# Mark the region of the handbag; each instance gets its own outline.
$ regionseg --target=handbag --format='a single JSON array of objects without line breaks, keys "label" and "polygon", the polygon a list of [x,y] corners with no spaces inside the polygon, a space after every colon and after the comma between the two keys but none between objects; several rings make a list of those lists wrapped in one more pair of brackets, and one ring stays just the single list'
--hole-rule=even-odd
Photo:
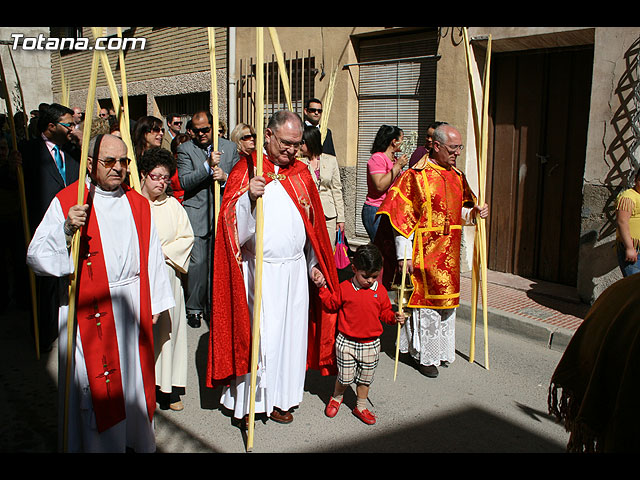
[{"label": "handbag", "polygon": [[334,256],[337,269],[341,269],[349,266],[351,262],[349,256],[349,252],[345,237],[343,232],[339,228],[336,233],[336,243],[334,251]]},{"label": "handbag", "polygon": [[351,267],[351,257],[353,254],[350,249],[345,235],[343,231],[339,230],[336,233],[336,243],[334,251],[334,256],[336,267],[338,271],[338,275],[339,281],[351,278],[353,274]]}]

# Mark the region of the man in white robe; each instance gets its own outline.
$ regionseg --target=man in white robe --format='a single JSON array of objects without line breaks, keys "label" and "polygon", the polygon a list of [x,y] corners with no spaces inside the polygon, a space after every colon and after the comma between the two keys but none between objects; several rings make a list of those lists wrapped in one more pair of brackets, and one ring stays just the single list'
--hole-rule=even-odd
[{"label": "man in white robe", "polygon": [[[63,208],[75,194],[77,200],[78,183],[72,184],[53,199],[29,246],[26,261],[36,274],[59,277],[61,300],[59,311],[59,369],[60,447],[67,452],[124,452],[128,449],[138,452],[155,452],[153,413],[155,406],[155,380],[152,354],[150,369],[148,359],[149,346],[153,353],[153,343],[150,323],[162,312],[175,305],[159,240],[146,199],[122,184],[126,176],[128,163],[126,145],[117,136],[105,135],[92,139],[89,150],[86,204],[69,206],[66,216]],[[91,283],[100,283],[97,275],[101,252],[95,250],[101,246],[110,303],[103,301],[95,314],[99,339],[108,338],[110,332],[115,332],[118,369],[106,367],[99,377],[107,383],[106,394],[97,398],[95,375],[88,375],[96,367],[86,362],[95,345],[85,352],[82,345],[90,340],[81,336],[86,321],[77,310],[74,320],[76,331],[68,399],[66,395],[67,375],[67,326],[69,306],[68,278],[75,270],[70,248],[72,235],[80,228],[81,237],[81,263],[77,304],[87,303],[80,287],[88,276]],[[104,421],[104,413],[97,414],[98,404],[107,402],[107,408],[100,408],[100,412],[112,410],[112,395],[122,406],[121,419]],[[98,229],[98,243],[90,243],[83,251],[84,225],[91,225],[90,216],[94,216]],[[141,210],[148,227],[142,229],[138,221]],[[102,325],[99,320],[104,311],[112,313],[112,321],[108,323],[108,315],[103,315]],[[141,258],[141,247],[148,251],[147,258]],[[119,398],[116,386],[122,390]],[[65,442],[65,415],[67,433]]]}]

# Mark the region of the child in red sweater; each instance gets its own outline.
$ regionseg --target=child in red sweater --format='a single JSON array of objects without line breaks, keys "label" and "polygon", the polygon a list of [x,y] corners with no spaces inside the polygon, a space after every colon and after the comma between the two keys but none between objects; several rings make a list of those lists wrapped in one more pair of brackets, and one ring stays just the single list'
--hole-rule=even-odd
[{"label": "child in red sweater", "polygon": [[325,410],[325,414],[331,418],[335,417],[342,403],[345,390],[352,383],[356,383],[357,404],[353,411],[354,415],[364,422],[371,425],[376,423],[376,417],[366,406],[370,387],[379,358],[380,350],[380,336],[383,331],[381,321],[389,324],[404,323],[406,317],[398,312],[393,312],[387,292],[376,280],[382,268],[382,257],[378,248],[373,243],[358,247],[352,260],[353,278],[340,283],[338,290],[332,294],[326,287],[320,289],[320,296],[326,308],[338,313],[338,334],[336,340],[336,353],[338,372],[333,395]]}]

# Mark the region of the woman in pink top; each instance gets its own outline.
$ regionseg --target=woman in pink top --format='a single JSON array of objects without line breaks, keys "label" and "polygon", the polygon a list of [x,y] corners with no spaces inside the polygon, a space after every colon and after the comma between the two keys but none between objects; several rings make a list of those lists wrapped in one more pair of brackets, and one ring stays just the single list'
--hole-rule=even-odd
[{"label": "woman in pink top", "polygon": [[367,164],[367,177],[368,193],[362,211],[362,222],[372,242],[376,236],[379,220],[376,216],[376,212],[384,199],[388,190],[409,160],[406,154],[396,159],[395,153],[400,151],[403,139],[403,131],[397,126],[382,125],[379,129],[374,140],[371,150],[372,155]]}]

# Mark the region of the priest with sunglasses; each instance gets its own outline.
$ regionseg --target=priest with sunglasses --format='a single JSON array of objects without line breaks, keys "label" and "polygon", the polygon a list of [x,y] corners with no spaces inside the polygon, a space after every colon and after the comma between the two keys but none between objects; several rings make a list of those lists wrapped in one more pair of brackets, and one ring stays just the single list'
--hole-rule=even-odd
[{"label": "priest with sunglasses", "polygon": [[[154,225],[148,200],[124,184],[128,168],[127,147],[120,138],[112,135],[99,135],[91,140],[89,148],[86,183],[83,205],[78,205],[78,181],[56,194],[35,233],[27,251],[27,262],[37,275],[57,277],[59,281],[59,424],[61,450],[72,452],[154,452],[156,447],[153,420],[155,408],[155,365],[152,327],[160,313],[173,307],[174,300],[157,231]],[[76,304],[74,326],[77,330],[72,341],[72,358],[67,358],[67,328],[69,305],[69,277],[76,271]],[[80,234],[79,261],[76,269],[71,253],[72,237]],[[67,381],[68,360],[71,374]]]}]

